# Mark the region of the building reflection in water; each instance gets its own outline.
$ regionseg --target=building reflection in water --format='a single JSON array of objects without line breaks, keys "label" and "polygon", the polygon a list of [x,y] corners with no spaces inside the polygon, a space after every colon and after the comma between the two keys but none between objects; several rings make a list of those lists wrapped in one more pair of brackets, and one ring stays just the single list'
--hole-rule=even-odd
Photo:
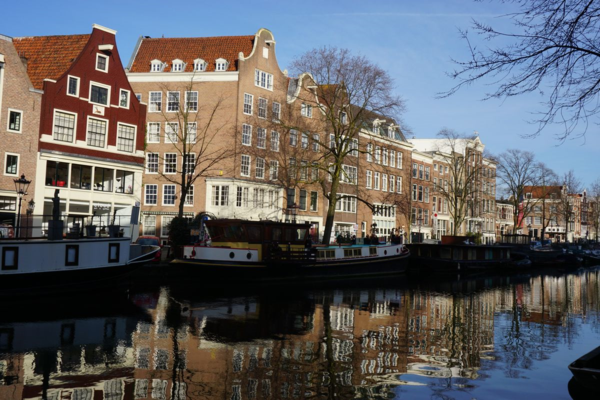
[{"label": "building reflection in water", "polygon": [[598,324],[599,282],[597,270],[563,276],[536,276],[512,283],[506,279],[488,279],[401,289],[388,288],[298,291],[284,289],[239,297],[203,298],[165,287],[156,292],[134,295],[133,302],[145,310],[145,314],[66,318],[37,322],[18,321],[0,324],[0,398],[5,399],[263,399],[340,398],[391,398],[418,388],[425,388],[431,396],[449,394],[454,391],[468,392],[484,385],[496,369],[508,378],[524,378],[533,367],[578,338],[582,324]]}]

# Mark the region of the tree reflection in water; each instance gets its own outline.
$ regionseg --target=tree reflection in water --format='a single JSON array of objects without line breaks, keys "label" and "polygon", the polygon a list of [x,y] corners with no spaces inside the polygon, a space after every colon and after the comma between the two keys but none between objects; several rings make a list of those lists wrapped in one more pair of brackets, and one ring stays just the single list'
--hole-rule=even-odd
[{"label": "tree reflection in water", "polygon": [[0,324],[0,399],[40,398],[169,399],[330,399],[425,398],[429,399],[530,398],[534,384],[536,397],[567,397],[568,363],[593,347],[600,336],[598,320],[599,278],[596,269],[580,273],[560,276],[541,275],[518,279],[497,278],[407,285],[405,281],[361,282],[361,287],[325,288],[270,287],[248,293],[213,296],[198,288],[165,287],[155,291],[135,293],[127,305],[137,311],[124,313],[124,307],[102,309],[94,315],[71,315],[62,311],[44,320],[26,315]]}]

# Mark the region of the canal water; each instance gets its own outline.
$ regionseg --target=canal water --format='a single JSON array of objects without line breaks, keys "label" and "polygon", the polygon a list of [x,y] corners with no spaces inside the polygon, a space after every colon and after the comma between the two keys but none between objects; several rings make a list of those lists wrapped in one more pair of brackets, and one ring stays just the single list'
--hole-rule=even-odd
[{"label": "canal water", "polygon": [[3,303],[0,319],[0,399],[108,400],[135,399],[521,399],[570,399],[568,364],[600,344],[600,271],[591,269],[572,272],[513,277],[490,277],[413,282],[403,278],[316,286],[212,289],[210,284],[133,287],[124,295],[91,294],[73,299],[33,299],[27,304]]}]

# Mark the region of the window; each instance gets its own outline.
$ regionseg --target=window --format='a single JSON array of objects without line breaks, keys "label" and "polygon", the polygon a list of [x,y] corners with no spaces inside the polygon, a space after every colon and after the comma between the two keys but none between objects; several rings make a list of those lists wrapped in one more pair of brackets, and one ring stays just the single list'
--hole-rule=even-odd
[{"label": "window", "polygon": [[255,86],[257,86],[265,89],[272,90],[273,88],[273,75],[263,71],[256,69],[255,72]]},{"label": "window", "polygon": [[171,72],[180,72],[184,71],[185,67],[185,65],[183,61],[178,59],[174,60],[173,59],[172,65]]},{"label": "window", "polygon": [[346,165],[342,165],[342,168],[344,172],[341,176],[340,178],[340,182],[345,183],[356,184],[357,176],[357,167],[350,166]]},{"label": "window", "polygon": [[267,116],[267,100],[263,98],[259,98],[258,103],[258,117],[261,118],[266,118]]},{"label": "window", "polygon": [[265,149],[266,147],[266,129],[262,128],[257,128],[257,147],[260,148]]},{"label": "window", "polygon": [[177,143],[178,141],[178,137],[179,125],[180,124],[176,123],[167,122],[165,126],[165,143]]},{"label": "window", "polygon": [[356,213],[356,206],[357,202],[356,197],[342,194],[340,194],[338,198],[338,200],[336,204],[336,211]]},{"label": "window", "polygon": [[96,63],[96,70],[98,70],[104,72],[108,72],[108,57],[104,55],[100,54],[97,54]]},{"label": "window", "polygon": [[372,171],[368,170],[366,172],[366,187],[367,189],[371,189],[372,187]]},{"label": "window", "polygon": [[155,184],[147,184],[143,187],[145,187],[145,204],[148,205],[157,205],[157,185]]},{"label": "window", "polygon": [[314,182],[318,181],[319,177],[319,165],[316,161],[312,163],[312,165],[311,180]]},{"label": "window", "polygon": [[242,127],[242,144],[247,146],[251,146],[252,136],[252,126],[247,124],[243,124]]},{"label": "window", "polygon": [[418,200],[419,202],[423,202],[423,187],[424,186],[420,185],[418,187]]},{"label": "window", "polygon": [[175,205],[175,201],[176,197],[175,193],[176,189],[176,185],[172,184],[167,184],[163,185],[163,205],[167,206],[170,205]]},{"label": "window", "polygon": [[330,134],[329,137],[329,148],[331,149],[335,149],[336,147],[336,139],[334,134]]},{"label": "window", "polygon": [[165,64],[163,63],[159,60],[156,59],[151,61],[151,72],[162,72],[163,69]]},{"label": "window", "polygon": [[253,101],[253,95],[245,93],[244,96],[243,114],[252,115]]},{"label": "window", "polygon": [[216,71],[226,71],[228,67],[228,61],[222,58],[220,58],[216,60]]},{"label": "window", "polygon": [[312,118],[312,105],[311,105],[303,103],[301,105],[301,115],[305,117]]},{"label": "window", "polygon": [[95,147],[105,148],[106,129],[107,125],[106,120],[100,120],[92,118],[88,118],[87,141],[87,145]]},{"label": "window", "polygon": [[120,90],[119,99],[119,106],[123,108],[129,108],[129,103],[130,93],[128,90],[122,89]]},{"label": "window", "polygon": [[16,132],[20,133],[21,132],[22,122],[22,111],[14,110],[9,109],[9,114],[8,125],[7,129],[12,132]]},{"label": "window", "polygon": [[308,149],[309,145],[309,135],[306,133],[302,133],[301,140],[301,148],[304,149]]},{"label": "window", "polygon": [[[161,216],[161,237],[168,237],[169,233],[170,225],[174,217],[172,216]],[[163,368],[161,364],[168,359],[168,353],[165,357],[161,357],[158,349],[156,357],[157,360],[156,365],[156,369],[166,369],[166,367]],[[154,392],[154,388],[156,388],[155,380],[153,380],[153,394]],[[165,388],[163,385],[162,392]],[[165,387],[166,385],[166,381],[162,381],[165,383]],[[162,397],[156,397],[159,398],[164,398]]]},{"label": "window", "polygon": [[250,156],[248,155],[242,155],[241,162],[241,175],[246,177],[250,176]]},{"label": "window", "polygon": [[149,92],[149,112],[158,112],[162,111],[162,92]]},{"label": "window", "polygon": [[186,126],[187,128],[185,133],[186,135],[186,142],[189,143],[194,143],[196,142],[197,132],[197,123],[195,122],[188,122]]},{"label": "window", "polygon": [[396,163],[396,154],[395,150],[390,150],[390,152],[389,163],[390,167],[395,167]]},{"label": "window", "polygon": [[272,106],[272,116],[273,120],[277,121],[281,120],[280,119],[281,106],[280,103],[274,102]]},{"label": "window", "polygon": [[403,177],[399,176],[397,178],[397,183],[396,187],[397,189],[397,193],[402,193],[402,178]]},{"label": "window", "polygon": [[413,163],[412,176],[413,178],[417,178],[418,174],[418,165],[415,163]]},{"label": "window", "polygon": [[256,168],[255,172],[256,178],[260,179],[264,179],[265,164],[265,160],[262,158],[257,157],[256,162]]},{"label": "window", "polygon": [[389,192],[395,192],[395,176],[391,175],[390,174],[389,181]]},{"label": "window", "polygon": [[341,112],[340,115],[340,120],[341,124],[345,124],[344,125],[348,123],[347,113],[345,112]]},{"label": "window", "polygon": [[367,162],[372,162],[373,158],[373,146],[370,142],[368,145],[367,143],[367,149],[366,156]]},{"label": "window", "polygon": [[249,189],[246,187],[237,187],[237,191],[236,204],[237,207],[248,207],[249,195]]},{"label": "window", "polygon": [[413,201],[417,201],[417,185],[415,184],[413,184],[412,191],[412,199]]},{"label": "window", "polygon": [[312,144],[312,148],[313,152],[319,152],[319,135],[317,134],[313,134],[312,138],[313,140]]},{"label": "window", "polygon": [[387,148],[383,148],[382,151],[382,164],[386,166],[388,165],[388,150]]},{"label": "window", "polygon": [[402,153],[400,152],[398,152],[397,156],[397,168],[402,169],[403,167],[403,162]]},{"label": "window", "polygon": [[298,137],[298,133],[297,131],[292,129],[291,131],[290,129],[290,146],[294,146],[293,147],[297,146]]},{"label": "window", "polygon": [[149,173],[158,173],[159,163],[159,155],[156,153],[148,153],[146,157],[146,172]]},{"label": "window", "polygon": [[135,138],[135,127],[119,123],[117,131],[117,149],[120,151],[133,152],[134,148]]},{"label": "window", "polygon": [[424,167],[423,165],[419,165],[419,176],[418,176],[420,180],[424,179]]},{"label": "window", "polygon": [[164,158],[164,173],[167,174],[175,174],[177,171],[177,154],[175,153],[165,153]]},{"label": "window", "polygon": [[98,104],[105,106],[108,106],[109,96],[109,86],[100,86],[97,84],[90,84],[90,102]]},{"label": "window", "polygon": [[188,153],[188,154],[184,154],[183,159],[183,163],[182,167],[183,169],[183,173],[188,174],[193,174],[195,170],[196,153]]},{"label": "window", "polygon": [[380,190],[380,174],[379,172],[375,172],[374,175],[374,190]]},{"label": "window", "polygon": [[424,190],[424,201],[425,203],[429,203],[429,187],[425,187]]},{"label": "window", "polygon": [[4,171],[5,175],[10,175],[17,176],[18,172],[19,156],[14,154],[9,154],[7,153],[5,157],[5,169]]},{"label": "window", "polygon": [[196,91],[186,91],[185,93],[185,97],[186,111],[191,112],[197,112],[198,110],[198,92]]},{"label": "window", "polygon": [[381,185],[382,191],[387,191],[388,181],[388,175],[386,174],[382,174],[381,179]]},{"label": "window", "polygon": [[144,215],[143,226],[143,235],[151,236],[155,236],[156,234],[156,216],[154,215],[146,215],[145,217]]},{"label": "window", "polygon": [[78,95],[79,97],[79,85],[80,79],[77,77],[69,76],[68,78],[67,93],[68,95],[77,97]]},{"label": "window", "polygon": [[358,139],[352,139],[350,146],[352,150],[349,154],[350,155],[356,157],[358,157]]},{"label": "window", "polygon": [[303,181],[307,181],[308,177],[308,161],[304,160],[302,160],[301,163],[300,176],[300,180]]},{"label": "window", "polygon": [[426,167],[425,168],[425,180],[429,181],[430,179],[430,167],[428,166]]},{"label": "window", "polygon": [[[130,171],[118,170],[116,172],[116,192],[119,193],[133,194],[134,180],[134,173]],[[89,189],[89,183],[87,188],[86,186],[87,177],[92,175],[86,172],[86,168],[91,168],[89,167],[81,166],[81,171],[82,181],[81,185],[83,189]],[[75,164],[72,169],[71,179],[72,187],[74,186]]]},{"label": "window", "polygon": [[178,112],[179,110],[180,97],[180,93],[177,91],[171,91],[167,92],[167,112]]},{"label": "window", "polygon": [[201,72],[206,71],[207,63],[202,59],[198,59],[194,60],[194,71],[198,71]]},{"label": "window", "polygon": [[375,162],[378,164],[382,163],[381,162],[381,150],[380,146],[376,146],[375,151]]},{"label": "window", "polygon": [[314,191],[311,191],[310,196],[310,211],[316,212],[318,209],[318,192]]},{"label": "window", "polygon": [[271,136],[271,150],[277,152],[279,151],[279,133],[275,131],[272,131]]},{"label": "window", "polygon": [[278,161],[272,160],[274,161],[270,161],[269,168],[270,180],[276,180],[278,177]]},{"label": "window", "polygon": [[307,191],[305,190],[300,190],[299,206],[300,210],[306,211],[307,209]]},{"label": "window", "polygon": [[215,206],[227,206],[228,204],[228,200],[229,186],[223,186],[215,185],[217,186],[212,186],[212,205]]},{"label": "window", "polygon": [[54,140],[69,142],[73,142],[74,135],[75,131],[75,127],[76,115],[55,110],[54,118],[53,137]]}]

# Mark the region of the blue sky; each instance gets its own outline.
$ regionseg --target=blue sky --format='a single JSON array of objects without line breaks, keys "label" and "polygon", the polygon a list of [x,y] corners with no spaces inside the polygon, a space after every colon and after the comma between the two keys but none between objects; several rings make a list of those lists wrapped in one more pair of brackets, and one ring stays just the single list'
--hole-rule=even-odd
[{"label": "blue sky", "polygon": [[572,169],[586,187],[599,177],[600,137],[597,124],[591,125],[585,138],[574,138],[561,144],[554,137],[561,132],[559,126],[548,127],[536,139],[526,139],[521,136],[534,133],[537,127],[527,122],[535,117],[532,113],[543,109],[537,95],[500,100],[481,101],[490,88],[484,83],[475,84],[446,99],[436,99],[436,94],[451,88],[454,82],[445,74],[455,68],[450,58],[463,59],[467,56],[467,46],[459,37],[458,28],[469,28],[472,18],[497,26],[511,27],[504,15],[511,10],[499,1],[444,0],[410,1],[406,0],[372,1],[357,0],[288,2],[284,1],[197,1],[180,0],[176,2],[156,1],[35,1],[12,1],[3,5],[4,18],[0,27],[0,33],[12,37],[90,33],[93,22],[117,30],[117,40],[123,63],[127,63],[139,36],[191,37],[204,36],[249,35],[264,27],[272,31],[277,42],[277,56],[281,68],[285,69],[295,57],[313,48],[328,45],[351,49],[353,53],[364,55],[388,71],[395,81],[395,90],[406,102],[407,110],[403,117],[416,138],[432,138],[445,126],[465,135],[477,131],[487,150],[494,154],[513,148],[530,151],[560,175]]}]

